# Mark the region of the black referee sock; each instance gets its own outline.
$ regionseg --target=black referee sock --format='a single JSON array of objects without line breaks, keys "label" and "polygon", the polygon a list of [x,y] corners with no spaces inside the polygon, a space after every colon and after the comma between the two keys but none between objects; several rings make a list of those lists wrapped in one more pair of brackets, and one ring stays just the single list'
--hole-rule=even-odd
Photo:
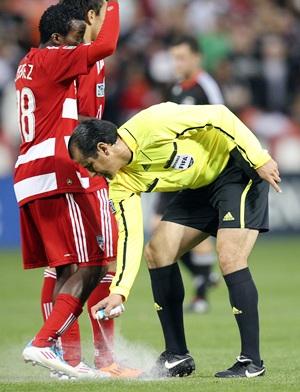
[{"label": "black referee sock", "polygon": [[259,327],[258,304],[258,293],[250,272],[248,268],[246,268],[224,276],[224,278],[228,288],[230,301],[239,329],[241,338],[241,354],[253,360],[256,365],[260,366],[261,362],[259,350]]},{"label": "black referee sock", "polygon": [[186,345],[183,320],[183,310],[184,288],[178,264],[176,263],[169,266],[149,270],[155,306],[157,311],[164,334],[166,350],[178,354],[184,354],[188,352]]}]

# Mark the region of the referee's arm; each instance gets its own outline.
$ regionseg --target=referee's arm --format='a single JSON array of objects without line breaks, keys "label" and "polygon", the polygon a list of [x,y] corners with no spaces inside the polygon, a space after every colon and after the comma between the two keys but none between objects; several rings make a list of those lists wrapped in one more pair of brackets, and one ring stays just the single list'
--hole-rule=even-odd
[{"label": "referee's arm", "polygon": [[115,277],[112,282],[110,289],[111,294],[118,294],[123,296],[126,300],[138,272],[142,256],[143,248],[143,218],[141,204],[141,197],[136,194],[132,194],[131,196],[119,201],[113,199],[117,214],[119,232],[117,256],[117,268]]},{"label": "referee's arm", "polygon": [[217,105],[218,110],[218,114],[215,121],[213,123],[214,127],[219,127],[220,131],[226,134],[229,140],[230,145],[232,145],[232,149],[237,147],[242,155],[243,155],[244,159],[248,161],[250,165],[256,169],[262,166],[272,158],[268,153],[267,150],[263,149],[259,141],[246,125],[225,106],[223,105]]},{"label": "referee's arm", "polygon": [[218,111],[219,111],[218,120],[215,122],[219,122],[221,130],[226,133],[228,137],[231,142],[233,148],[236,147],[238,148],[243,156],[255,170],[262,166],[272,158],[268,153],[267,150],[263,149],[258,139],[242,121],[229,110],[226,106],[220,105]]},{"label": "referee's arm", "polygon": [[178,129],[179,136],[187,131],[187,130],[195,128],[204,131],[209,131],[213,127],[221,134],[227,138],[228,143],[228,147],[230,151],[237,147],[245,160],[255,169],[256,169],[262,166],[272,158],[265,149],[263,149],[259,141],[246,125],[225,106],[223,105],[180,105],[176,108],[172,108],[174,118],[176,115],[175,109],[177,109],[177,122],[186,126],[186,130],[182,132]]}]

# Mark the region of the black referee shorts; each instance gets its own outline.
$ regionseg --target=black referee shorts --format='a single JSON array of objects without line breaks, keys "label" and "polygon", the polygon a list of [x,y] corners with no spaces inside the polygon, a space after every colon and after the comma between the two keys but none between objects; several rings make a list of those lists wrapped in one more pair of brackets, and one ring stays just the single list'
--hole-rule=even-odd
[{"label": "black referee shorts", "polygon": [[162,192],[158,193],[156,203],[155,201],[154,208],[154,212],[158,215],[164,215],[165,212],[173,198],[177,195],[178,192],[174,191],[176,192]]},{"label": "black referee shorts", "polygon": [[206,233],[216,236],[218,229],[223,228],[244,228],[255,229],[264,232],[269,230],[268,215],[268,198],[269,184],[261,179],[256,174],[251,180],[240,167],[236,166],[235,161],[231,158],[224,170],[214,182],[210,185],[193,190],[188,189],[178,192],[171,201],[162,217],[162,221],[168,221],[191,227]]}]

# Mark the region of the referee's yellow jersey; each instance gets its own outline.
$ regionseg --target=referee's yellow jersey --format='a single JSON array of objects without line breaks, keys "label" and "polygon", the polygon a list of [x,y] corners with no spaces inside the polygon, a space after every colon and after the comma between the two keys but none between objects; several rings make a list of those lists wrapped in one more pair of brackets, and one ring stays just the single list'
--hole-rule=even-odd
[{"label": "referee's yellow jersey", "polygon": [[117,271],[111,287],[111,292],[122,295],[127,298],[139,268],[143,247],[143,227],[140,192],[155,192],[176,191],[189,188],[194,189],[208,185],[216,179],[226,166],[230,156],[230,151],[237,148],[244,159],[251,167],[258,168],[271,159],[267,151],[263,149],[255,136],[238,118],[223,105],[181,105],[168,102],[153,106],[140,112],[119,128],[118,133],[133,153],[131,162],[125,167],[120,170],[110,184],[110,195],[117,213],[119,232],[117,263]]}]

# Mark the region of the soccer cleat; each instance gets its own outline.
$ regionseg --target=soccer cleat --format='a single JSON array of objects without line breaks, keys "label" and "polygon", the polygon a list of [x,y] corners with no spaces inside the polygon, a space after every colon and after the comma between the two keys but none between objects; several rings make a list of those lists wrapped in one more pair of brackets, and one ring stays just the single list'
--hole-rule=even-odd
[{"label": "soccer cleat", "polygon": [[112,363],[112,364],[106,367],[104,367],[100,368],[100,371],[106,373],[110,374],[111,377],[120,378],[138,378],[143,372],[142,370],[138,369],[131,368],[125,367],[116,363]]},{"label": "soccer cleat", "polygon": [[85,363],[81,361],[78,365],[74,366],[73,368],[76,372],[76,377],[71,377],[65,374],[53,371],[50,372],[50,377],[58,379],[62,381],[64,380],[85,379],[109,378],[111,377],[110,373],[91,368],[90,366]]},{"label": "soccer cleat", "polygon": [[108,372],[100,371],[96,369],[92,368],[82,361],[79,364],[73,368],[77,371],[77,378],[81,379],[85,379],[104,378],[110,378],[111,376]]},{"label": "soccer cleat", "polygon": [[252,360],[244,356],[238,356],[237,361],[233,366],[228,369],[224,371],[217,372],[214,377],[223,378],[239,378],[241,377],[252,378],[265,375],[264,374],[266,369],[263,365],[263,361],[261,361],[261,366],[258,366],[254,364]]},{"label": "soccer cleat", "polygon": [[50,373],[50,378],[62,381],[69,380],[76,380],[76,377],[72,377],[68,376],[67,375],[60,372],[57,372],[52,370]]},{"label": "soccer cleat", "polygon": [[49,369],[54,372],[56,372],[61,375],[66,375],[70,377],[74,377],[77,378],[77,373],[75,369],[64,361],[61,354],[61,351],[57,349],[57,347],[55,344],[50,347],[39,347],[33,346],[31,342],[24,349],[22,354],[25,362],[30,362],[34,365],[38,365]]},{"label": "soccer cleat", "polygon": [[209,306],[208,302],[204,299],[200,298],[195,298],[186,308],[185,306],[185,311],[191,313],[204,314],[208,312],[209,310]]},{"label": "soccer cleat", "polygon": [[150,372],[151,375],[155,377],[175,377],[177,376],[182,377],[190,375],[195,369],[195,363],[192,357],[188,353],[183,355],[177,354],[171,353],[173,352],[164,351],[157,360],[155,365]]}]

